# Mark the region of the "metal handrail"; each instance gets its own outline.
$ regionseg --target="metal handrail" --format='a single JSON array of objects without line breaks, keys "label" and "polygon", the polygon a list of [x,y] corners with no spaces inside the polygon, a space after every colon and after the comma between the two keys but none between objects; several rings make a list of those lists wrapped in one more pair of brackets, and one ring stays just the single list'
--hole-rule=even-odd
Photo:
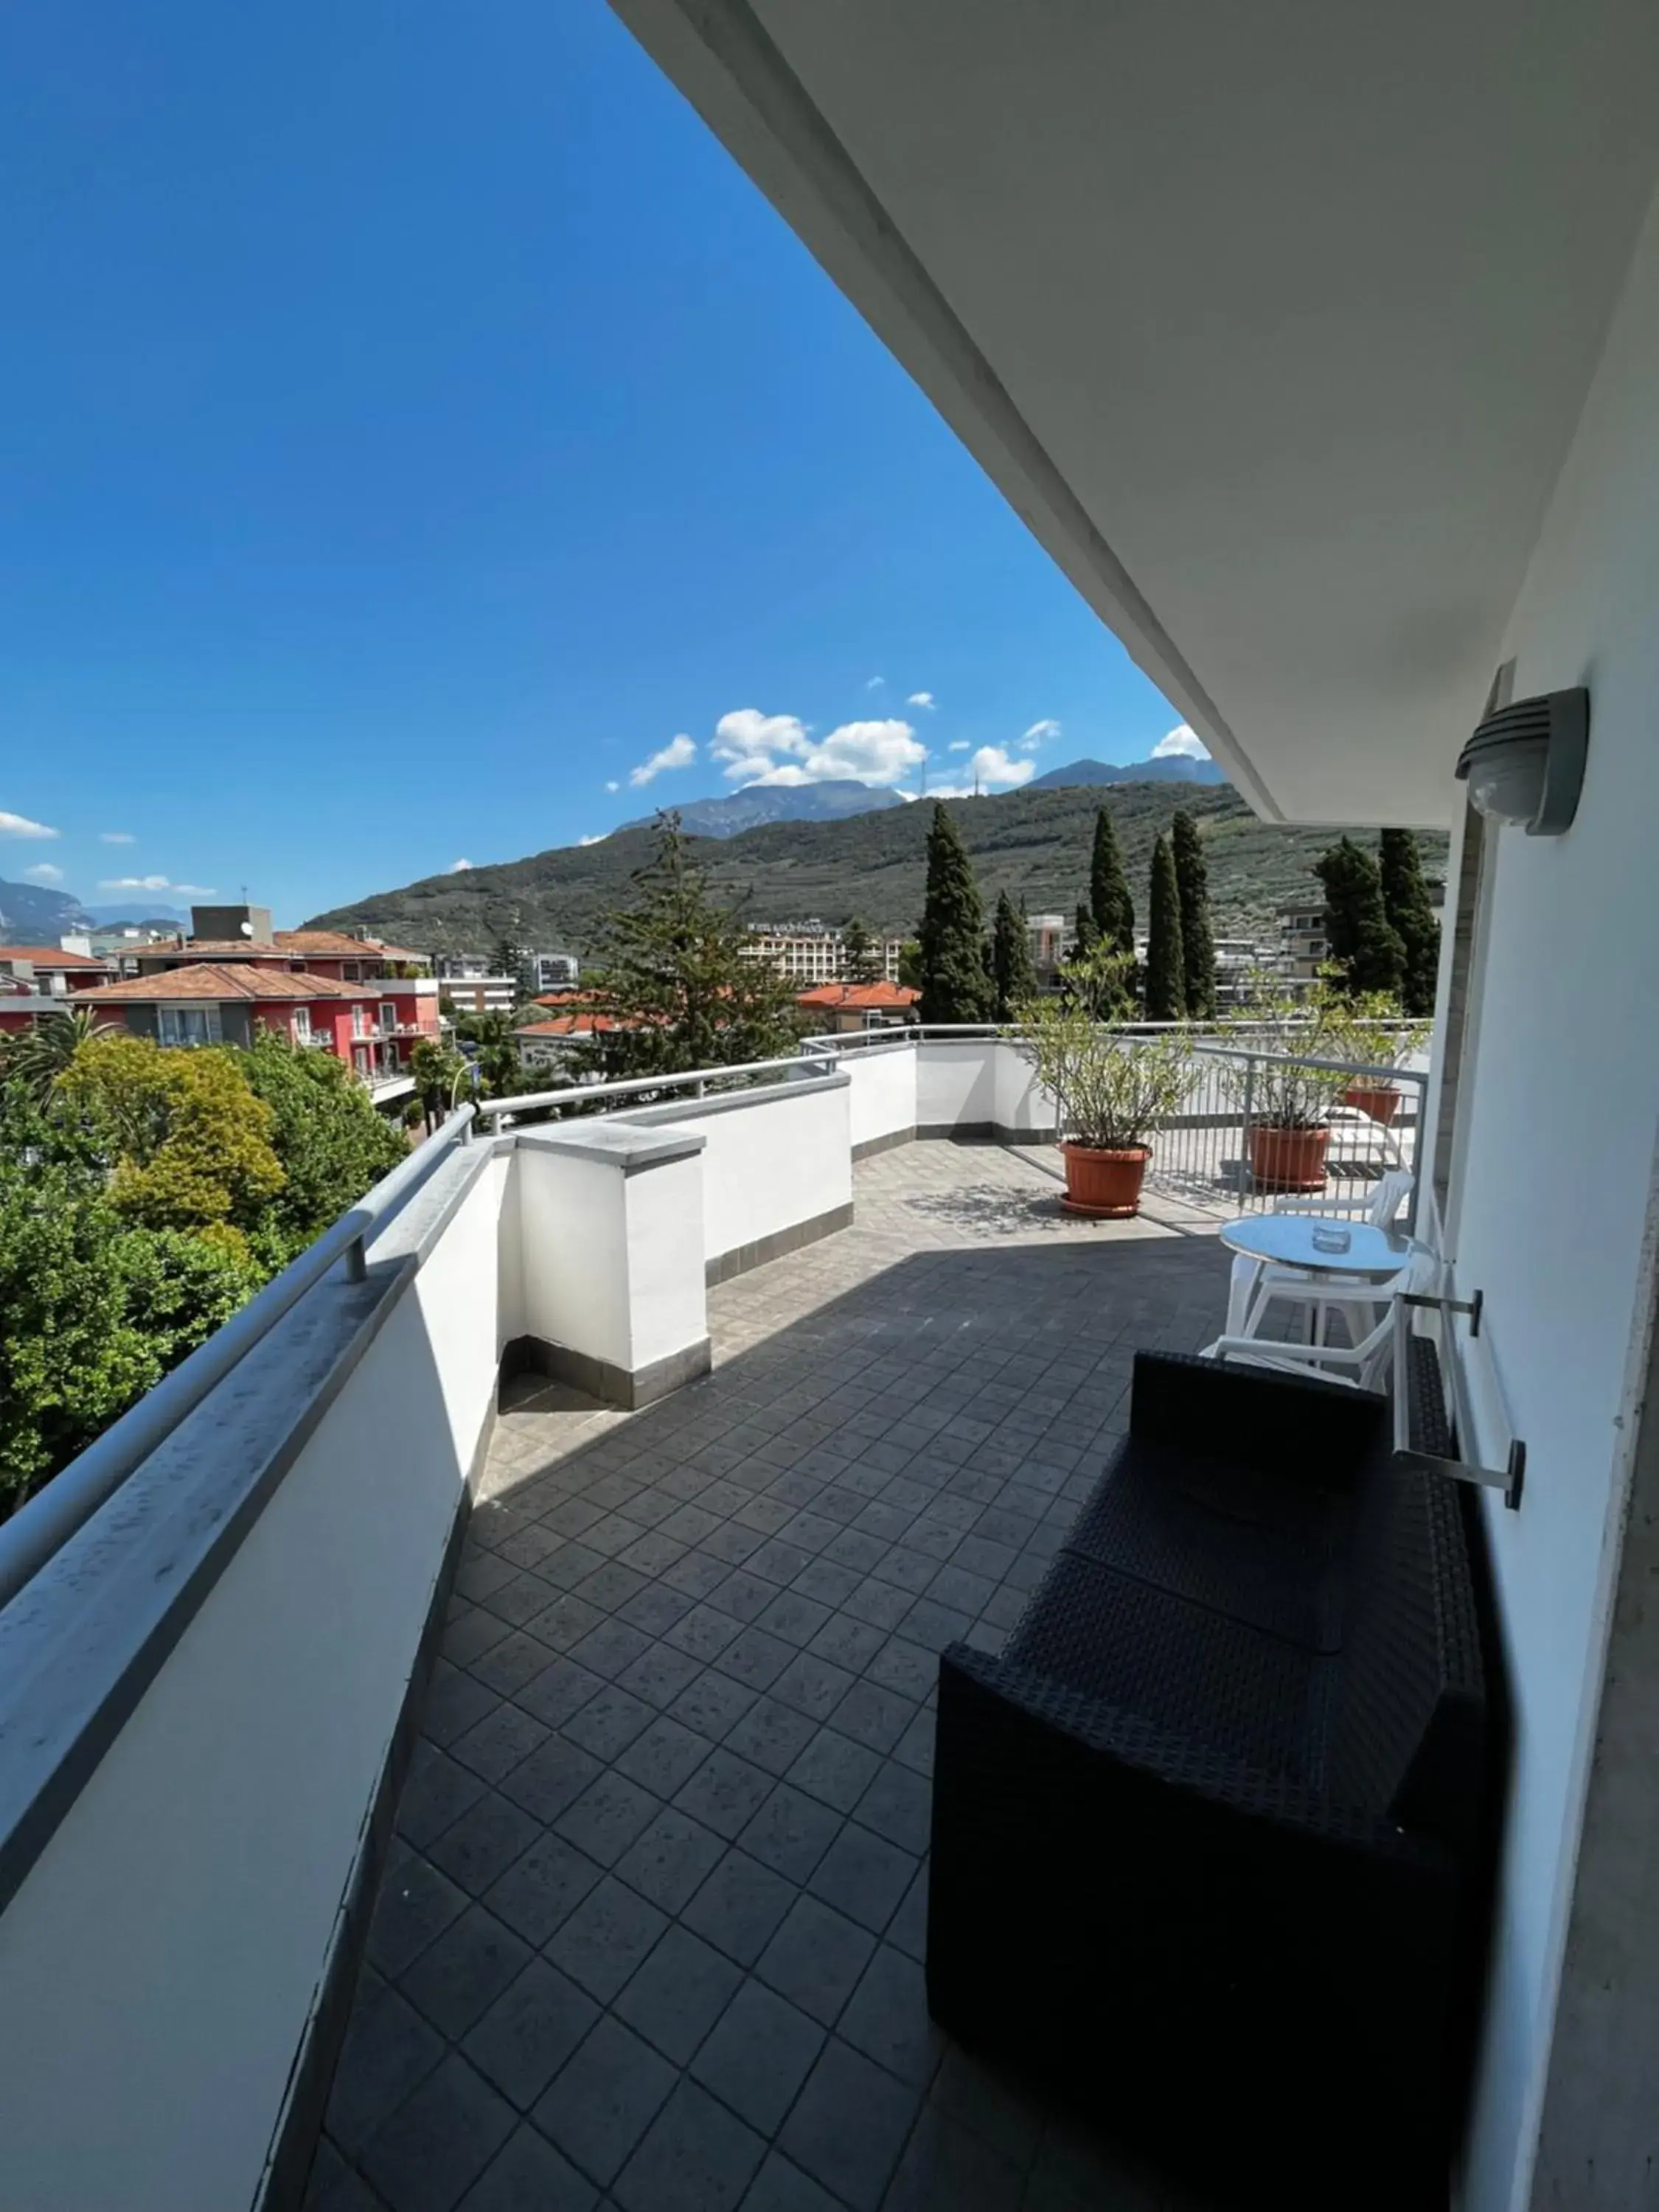
[{"label": "metal handrail", "polygon": [[777,1071],[798,1073],[814,1060],[830,1057],[827,1054],[804,1051],[787,1057],[710,1067],[678,1073],[621,1079],[586,1085],[577,1085],[544,1092],[515,1095],[477,1102],[477,1111],[481,1117],[514,1114],[569,1103],[587,1103],[602,1097],[624,1097],[669,1089],[698,1085],[697,1096],[710,1083]]},{"label": "metal handrail", "polygon": [[392,1206],[426,1176],[450,1148],[470,1139],[473,1109],[465,1105],[174,1369],[159,1382],[0,1527],[0,1607],[4,1606],[234,1367],[254,1349],[317,1282],[343,1260],[349,1279],[361,1281],[366,1273],[363,1241],[384,1222]]}]

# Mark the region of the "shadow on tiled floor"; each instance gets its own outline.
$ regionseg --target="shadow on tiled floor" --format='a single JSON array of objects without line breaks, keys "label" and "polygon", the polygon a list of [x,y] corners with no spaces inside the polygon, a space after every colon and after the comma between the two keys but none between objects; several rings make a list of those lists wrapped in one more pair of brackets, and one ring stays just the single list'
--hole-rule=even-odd
[{"label": "shadow on tiled floor", "polygon": [[545,1385],[514,1391],[472,1526],[313,2183],[311,2212],[1148,2212],[1177,2200],[1130,2160],[949,2043],[927,2016],[922,1972],[936,1653],[952,1638],[1000,1644],[1121,1431],[1133,1350],[1146,1344],[1189,1351],[1215,1332],[1225,1299],[1225,1258],[1207,1237],[1030,1220],[1052,1186],[1040,1164],[988,1149],[917,1145],[862,1168],[855,1228],[714,1293],[715,1376],[645,1414],[621,1417]]}]

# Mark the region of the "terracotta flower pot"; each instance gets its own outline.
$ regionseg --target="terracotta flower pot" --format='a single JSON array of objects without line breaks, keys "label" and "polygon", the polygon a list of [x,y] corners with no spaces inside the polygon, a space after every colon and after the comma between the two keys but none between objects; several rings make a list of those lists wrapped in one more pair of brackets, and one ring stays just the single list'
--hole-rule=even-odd
[{"label": "terracotta flower pot", "polygon": [[1392,1124],[1400,1108],[1401,1092],[1393,1086],[1356,1084],[1349,1086],[1344,1093],[1344,1103],[1365,1114],[1373,1121],[1385,1127]]},{"label": "terracotta flower pot", "polygon": [[1308,1193],[1323,1190],[1326,1181],[1326,1156],[1330,1131],[1323,1127],[1289,1127],[1259,1122],[1251,1124],[1249,1133],[1249,1161],[1254,1188],[1261,1192]]},{"label": "terracotta flower pot", "polygon": [[1066,1194],[1062,1203],[1068,1211],[1092,1218],[1121,1219],[1137,1214],[1145,1170],[1152,1152],[1146,1146],[1118,1149],[1097,1149],[1067,1141],[1061,1146],[1066,1173]]}]

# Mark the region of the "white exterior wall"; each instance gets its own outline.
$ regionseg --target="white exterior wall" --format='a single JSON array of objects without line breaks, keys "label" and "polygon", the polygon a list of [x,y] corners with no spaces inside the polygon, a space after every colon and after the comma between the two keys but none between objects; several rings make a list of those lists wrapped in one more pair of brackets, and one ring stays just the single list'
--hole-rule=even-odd
[{"label": "white exterior wall", "polygon": [[[702,1159],[695,1155],[626,1172],[620,1159],[582,1156],[539,1142],[534,1130],[521,1133],[512,1156],[523,1291],[519,1332],[596,1358],[631,1373],[702,1340],[706,1334]],[[609,1132],[620,1125],[594,1123]]]},{"label": "white exterior wall", "polygon": [[295,1461],[0,1920],[0,2199],[33,2212],[236,2212],[253,2203],[408,1681],[459,1495],[495,1391],[500,1324],[493,1295],[501,1176],[482,1177]]},{"label": "white exterior wall", "polygon": [[854,1147],[915,1127],[917,1117],[917,1048],[911,1043],[885,1048],[872,1047],[846,1053],[839,1063],[850,1079],[849,1129],[851,1143]]},{"label": "white exterior wall", "polygon": [[[1586,683],[1591,695],[1589,765],[1577,820],[1559,840],[1498,830],[1489,843],[1474,1035],[1447,1231],[1461,1288],[1486,1294],[1486,1340],[1528,1457],[1525,1501],[1518,1515],[1486,1500],[1516,1717],[1496,1949],[1464,2197],[1470,2212],[1517,2212],[1527,2202],[1599,1692],[1650,1304],[1659,1024],[1652,952],[1659,939],[1659,877],[1651,854],[1659,803],[1659,216],[1650,220],[1600,373],[1534,555],[1510,630],[1516,697]],[[1500,1456],[1509,1439],[1487,1407],[1482,1448]]]},{"label": "white exterior wall", "polygon": [[1000,1129],[1022,1135],[1051,1137],[1056,1123],[1056,1108],[1053,1095],[1039,1083],[1034,1061],[1026,1050],[1000,1040],[991,1048],[996,1111],[994,1116]]},{"label": "white exterior wall", "polygon": [[711,1261],[742,1247],[852,1203],[850,1085],[799,1083],[771,1088],[763,1095],[719,1111],[661,1109],[635,1119],[702,1135],[702,1230],[704,1258]]},{"label": "white exterior wall", "polygon": [[916,1127],[930,1128],[966,1124],[990,1124],[997,1119],[996,1041],[979,1037],[957,1042],[930,1038],[917,1045]]}]

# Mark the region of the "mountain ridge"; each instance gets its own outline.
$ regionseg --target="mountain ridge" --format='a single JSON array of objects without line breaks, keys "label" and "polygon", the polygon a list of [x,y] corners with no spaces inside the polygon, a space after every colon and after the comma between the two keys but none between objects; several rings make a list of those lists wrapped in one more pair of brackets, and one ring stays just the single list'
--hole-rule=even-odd
[{"label": "mountain ridge", "polygon": [[[950,802],[988,913],[1003,890],[1031,911],[1071,912],[1086,892],[1095,814],[1104,802],[1115,823],[1139,915],[1145,919],[1152,842],[1183,806],[1198,819],[1208,863],[1212,904],[1218,935],[1270,934],[1278,907],[1316,895],[1312,866],[1337,833],[1263,823],[1228,786],[1160,781],[1102,787],[1034,788]],[[599,942],[605,913],[632,899],[631,874],[651,857],[649,825],[621,831],[594,845],[554,848],[514,861],[421,879],[314,915],[305,926],[355,929],[433,952],[479,950],[504,933],[538,950],[568,950],[591,957]],[[815,920],[839,927],[856,915],[878,932],[913,935],[921,915],[930,805],[918,804],[866,812],[832,823],[775,822],[725,839],[693,838],[692,848],[718,896],[740,904],[756,923]],[[1423,839],[1425,866],[1443,872],[1445,840]]]}]

